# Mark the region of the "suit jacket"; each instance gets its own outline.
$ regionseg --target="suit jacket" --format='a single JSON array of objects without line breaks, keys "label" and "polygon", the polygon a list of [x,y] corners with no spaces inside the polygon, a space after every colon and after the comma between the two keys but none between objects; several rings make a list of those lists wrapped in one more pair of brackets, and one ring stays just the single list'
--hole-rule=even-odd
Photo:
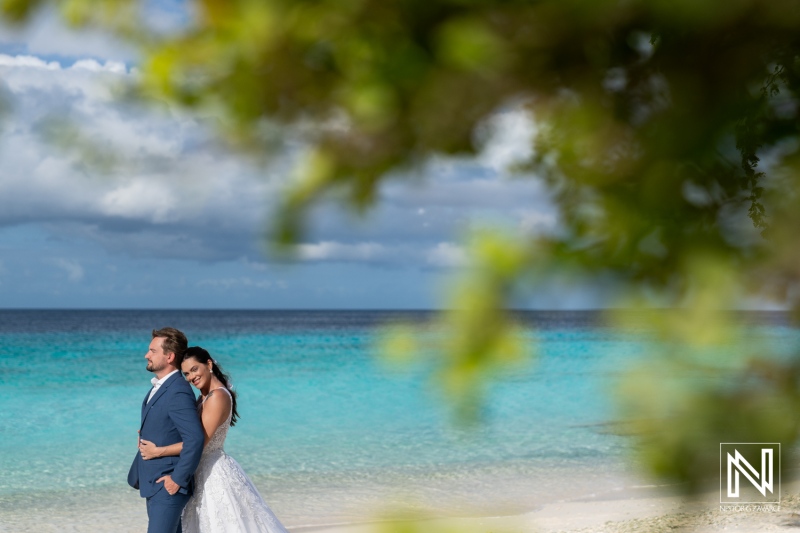
[{"label": "suit jacket", "polygon": [[179,493],[193,494],[194,474],[201,457],[204,443],[204,432],[197,412],[194,394],[188,382],[177,372],[161,385],[148,403],[146,395],[142,405],[140,438],[153,442],[158,446],[165,446],[183,441],[183,447],[179,456],[167,456],[144,461],[138,451],[132,463],[128,476],[129,485],[140,490],[140,495],[146,498],[155,494],[162,486],[155,481],[168,473],[180,487]]}]

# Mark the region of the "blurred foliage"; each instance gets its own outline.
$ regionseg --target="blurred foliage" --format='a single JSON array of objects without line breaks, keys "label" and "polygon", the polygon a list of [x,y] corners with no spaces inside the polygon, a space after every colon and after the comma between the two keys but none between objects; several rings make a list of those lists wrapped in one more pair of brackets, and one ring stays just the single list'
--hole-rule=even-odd
[{"label": "blurred foliage", "polygon": [[488,533],[514,533],[530,529],[522,521],[507,517],[495,517],[482,520],[478,522],[474,519],[453,519],[445,520],[422,516],[418,514],[400,513],[393,512],[386,515],[396,517],[388,521],[384,519],[374,525],[370,530],[376,533]]},{"label": "blurred foliage", "polygon": [[[532,237],[522,245],[497,236],[474,240],[474,264],[452,303],[461,310],[443,315],[442,324],[453,331],[442,372],[445,385],[466,406],[468,390],[480,390],[483,374],[518,352],[506,311],[521,280],[547,280],[547,273],[563,271],[623,287],[622,302],[655,302],[681,311],[652,316],[655,329],[672,343],[668,354],[656,354],[626,382],[625,413],[641,422],[641,433],[653,470],[697,486],[710,449],[704,444],[724,438],[793,443],[797,433],[798,362],[777,360],[762,351],[741,365],[718,364],[719,357],[684,358],[681,353],[709,354],[697,346],[724,345],[732,329],[729,318],[715,313],[749,295],[773,299],[800,310],[800,261],[798,200],[800,53],[800,9],[790,0],[482,0],[197,0],[188,4],[186,25],[171,33],[149,34],[143,4],[129,0],[70,0],[54,3],[70,23],[100,25],[138,42],[144,51],[140,95],[220,114],[224,135],[238,140],[243,148],[260,151],[265,127],[300,132],[310,151],[277,221],[279,238],[288,243],[302,238],[306,210],[334,190],[358,211],[370,205],[389,170],[405,170],[436,154],[473,155],[479,148],[474,131],[493,113],[520,102],[538,126],[534,154],[524,169],[545,179],[560,211],[559,229],[551,235]],[[48,1],[43,0],[1,0],[5,17],[22,22]],[[395,335],[394,345],[410,347],[408,335]],[[717,379],[689,379],[703,368]]]},{"label": "blurred foliage", "polygon": [[62,117],[49,116],[35,125],[34,130],[42,139],[65,154],[73,156],[73,165],[80,168],[99,172],[106,176],[122,166],[128,173],[134,166],[128,162],[119,161],[122,150],[111,148],[107,140],[89,136],[72,122]]},{"label": "blurred foliage", "polygon": [[640,456],[655,475],[683,483],[682,489],[691,493],[719,488],[720,463],[719,443],[778,442],[783,444],[782,479],[788,480],[794,473],[798,450],[791,446],[800,428],[797,413],[800,408],[800,392],[796,386],[800,377],[800,364],[796,362],[785,365],[760,358],[752,359],[739,371],[721,370],[703,361],[691,361],[662,358],[630,371],[623,383],[623,413],[633,418],[632,429],[641,439]]},{"label": "blurred foliage", "polygon": [[515,281],[530,262],[529,243],[496,231],[482,230],[471,237],[472,263],[454,283],[448,301],[452,306],[450,310],[443,312],[436,322],[424,329],[418,324],[397,324],[386,328],[377,348],[386,359],[395,363],[407,363],[415,356],[423,356],[436,362],[435,381],[455,407],[456,420],[464,425],[481,421],[481,412],[490,379],[514,372],[530,362],[533,352],[533,341],[514,320],[507,308],[516,291]]},{"label": "blurred foliage", "polygon": [[629,312],[617,312],[618,323],[624,328],[632,323],[649,325],[648,331],[655,332],[657,341],[647,357],[621,374],[616,394],[627,433],[639,438],[638,453],[654,475],[681,484],[681,489],[690,493],[719,489],[719,443],[778,442],[783,443],[782,476],[785,481],[794,476],[798,449],[792,446],[800,429],[800,360],[775,357],[763,348],[769,339],[753,330],[737,330],[733,325],[741,326],[742,317],[717,309],[701,312],[689,306],[685,309],[651,311],[651,316],[633,315]]}]

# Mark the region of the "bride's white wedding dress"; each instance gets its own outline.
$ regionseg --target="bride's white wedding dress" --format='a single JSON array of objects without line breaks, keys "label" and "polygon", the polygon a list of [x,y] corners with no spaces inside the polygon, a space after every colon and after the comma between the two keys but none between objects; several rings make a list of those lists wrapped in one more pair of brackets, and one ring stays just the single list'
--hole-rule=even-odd
[{"label": "bride's white wedding dress", "polygon": [[[229,429],[232,412],[232,408],[225,422],[219,426],[205,447],[198,467],[195,474],[195,492],[184,509],[182,517],[182,529],[184,533],[288,533],[262,498],[239,464],[223,450],[223,445]],[[221,390],[230,395],[229,391],[223,387],[213,392]]]}]

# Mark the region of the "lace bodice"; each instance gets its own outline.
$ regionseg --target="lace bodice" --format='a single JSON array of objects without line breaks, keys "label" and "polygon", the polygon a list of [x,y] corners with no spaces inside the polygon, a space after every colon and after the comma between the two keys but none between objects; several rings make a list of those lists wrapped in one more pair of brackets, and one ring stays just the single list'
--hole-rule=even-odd
[{"label": "lace bodice", "polygon": [[[217,428],[203,451],[204,456],[212,453],[218,450],[223,450],[223,446],[229,429],[232,415],[232,406],[225,421]],[[218,391],[222,391],[230,397],[231,395],[229,391],[224,387],[220,387],[210,392],[208,396],[198,405],[198,414],[202,413],[203,404],[210,396]]]}]

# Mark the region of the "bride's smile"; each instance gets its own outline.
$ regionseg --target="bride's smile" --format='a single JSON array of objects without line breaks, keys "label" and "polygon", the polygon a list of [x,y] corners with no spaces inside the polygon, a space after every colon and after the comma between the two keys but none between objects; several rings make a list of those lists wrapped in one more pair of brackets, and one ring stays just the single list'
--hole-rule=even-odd
[{"label": "bride's smile", "polygon": [[194,359],[191,359],[183,362],[182,369],[186,380],[193,384],[203,395],[207,394],[211,386],[214,377],[211,369],[212,361],[210,361],[205,365]]}]

